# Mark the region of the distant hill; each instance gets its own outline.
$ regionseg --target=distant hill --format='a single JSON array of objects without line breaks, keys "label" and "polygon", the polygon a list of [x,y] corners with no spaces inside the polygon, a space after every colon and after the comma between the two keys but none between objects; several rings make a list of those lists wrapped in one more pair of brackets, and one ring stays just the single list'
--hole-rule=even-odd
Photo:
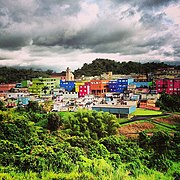
[{"label": "distant hill", "polygon": [[89,64],[85,63],[82,68],[75,70],[74,73],[76,77],[83,75],[88,76],[93,76],[103,74],[101,73],[112,71],[114,75],[115,74],[122,74],[139,73],[143,73],[145,74],[156,71],[159,68],[174,67],[180,69],[180,66],[170,65],[166,64],[162,62],[150,62],[142,64],[143,63],[133,62],[132,61],[126,62],[118,62],[114,60],[104,59],[96,59]]},{"label": "distant hill", "polygon": [[19,69],[11,67],[0,67],[0,83],[10,83],[21,82],[23,80],[31,80],[32,78],[39,77],[49,77],[49,76],[52,72],[52,70],[43,71],[41,70],[25,69]]}]

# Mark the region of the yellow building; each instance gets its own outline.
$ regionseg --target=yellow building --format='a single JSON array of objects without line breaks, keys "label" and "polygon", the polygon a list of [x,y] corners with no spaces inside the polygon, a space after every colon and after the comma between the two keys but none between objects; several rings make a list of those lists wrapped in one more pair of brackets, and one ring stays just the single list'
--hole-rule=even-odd
[{"label": "yellow building", "polygon": [[79,86],[81,86],[85,85],[85,82],[87,81],[78,81],[76,82],[75,83],[75,92],[79,92]]}]

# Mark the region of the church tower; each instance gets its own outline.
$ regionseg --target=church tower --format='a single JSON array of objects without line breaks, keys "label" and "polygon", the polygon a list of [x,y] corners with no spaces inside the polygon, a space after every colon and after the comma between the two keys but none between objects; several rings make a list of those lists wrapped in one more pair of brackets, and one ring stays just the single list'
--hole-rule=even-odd
[{"label": "church tower", "polygon": [[66,81],[74,81],[74,76],[69,67],[67,67],[66,72]]}]

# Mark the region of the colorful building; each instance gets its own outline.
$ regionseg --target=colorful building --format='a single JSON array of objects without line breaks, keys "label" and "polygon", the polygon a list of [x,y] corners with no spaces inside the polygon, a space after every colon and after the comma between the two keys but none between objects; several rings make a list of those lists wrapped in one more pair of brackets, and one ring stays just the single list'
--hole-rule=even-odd
[{"label": "colorful building", "polygon": [[119,118],[122,117],[127,117],[129,118],[132,113],[136,111],[136,106],[119,105],[113,105],[103,104],[101,105],[97,105],[92,107],[92,110],[107,112],[117,115]]},{"label": "colorful building", "polygon": [[131,82],[130,85],[136,85],[136,88],[144,87],[148,87],[152,86],[152,82]]},{"label": "colorful building", "polygon": [[131,78],[127,79],[124,78],[122,79],[113,80],[109,81],[108,85],[110,93],[111,92],[118,92],[123,93],[125,89],[126,90],[128,89],[128,85],[134,81],[135,80]]},{"label": "colorful building", "polygon": [[56,78],[60,80],[66,80],[66,72],[64,71],[60,73],[52,73],[50,77],[52,78]]},{"label": "colorful building", "polygon": [[26,88],[30,86],[31,85],[31,81],[29,80],[24,80],[21,82],[22,88]]},{"label": "colorful building", "polygon": [[83,97],[90,94],[90,82],[86,82],[84,85],[80,85],[79,88],[79,92],[78,93],[79,97]]},{"label": "colorful building", "polygon": [[91,80],[90,83],[90,90],[91,94],[94,94],[95,96],[104,97],[106,92],[108,91],[108,84],[109,80]]},{"label": "colorful building", "polygon": [[11,89],[16,87],[16,84],[0,84],[0,92],[3,93],[10,91]]},{"label": "colorful building", "polygon": [[56,88],[59,83],[56,78],[43,78],[39,77],[41,78],[33,78],[32,81],[32,85],[28,88],[30,93],[37,94],[40,96],[51,94],[52,94],[54,88]]},{"label": "colorful building", "polygon": [[70,81],[60,80],[60,88],[64,88],[65,90],[69,92],[74,91],[75,86],[75,82],[74,81]]},{"label": "colorful building", "polygon": [[75,84],[75,92],[79,92],[79,87],[85,85],[86,81],[76,81]]},{"label": "colorful building", "polygon": [[180,77],[180,70],[176,69],[173,67],[169,67],[167,68],[162,68],[158,69],[154,75],[155,79],[160,79],[167,78],[171,79],[178,78]]},{"label": "colorful building", "polygon": [[160,93],[164,92],[168,94],[180,94],[180,78],[175,78],[177,79],[157,79],[156,82],[156,89],[158,93]]}]

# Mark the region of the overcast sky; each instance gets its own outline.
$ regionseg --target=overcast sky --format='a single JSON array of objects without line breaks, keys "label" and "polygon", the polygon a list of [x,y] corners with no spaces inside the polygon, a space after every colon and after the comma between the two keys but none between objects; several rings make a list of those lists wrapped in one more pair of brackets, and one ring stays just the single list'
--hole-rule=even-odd
[{"label": "overcast sky", "polygon": [[82,67],[83,63],[88,63],[97,58],[106,58],[121,61],[136,61],[140,62],[155,61],[180,61],[180,0],[0,0],[0,66],[30,66],[40,68],[48,68],[57,71],[65,70],[68,65],[73,70]]}]

